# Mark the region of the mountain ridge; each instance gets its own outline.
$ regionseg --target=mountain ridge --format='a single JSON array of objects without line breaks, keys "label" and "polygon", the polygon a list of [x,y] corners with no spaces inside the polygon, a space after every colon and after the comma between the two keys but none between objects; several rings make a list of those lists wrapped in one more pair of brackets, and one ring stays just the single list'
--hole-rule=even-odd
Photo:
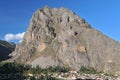
[{"label": "mountain ridge", "polygon": [[16,45],[13,43],[8,42],[3,40],[0,40],[0,53],[1,57],[0,55],[0,61],[6,60],[6,59],[10,58],[9,55],[12,51],[14,51]]}]

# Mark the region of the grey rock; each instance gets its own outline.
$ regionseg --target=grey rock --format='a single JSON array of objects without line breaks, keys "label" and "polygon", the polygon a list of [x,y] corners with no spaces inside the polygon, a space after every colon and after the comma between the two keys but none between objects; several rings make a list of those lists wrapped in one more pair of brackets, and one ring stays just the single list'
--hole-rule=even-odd
[{"label": "grey rock", "polygon": [[77,15],[73,12],[65,8],[54,8],[52,9],[48,7],[43,7],[45,8],[39,9],[33,14],[33,15],[30,21],[30,25],[25,34],[23,41],[18,45],[13,53],[11,53],[12,57],[12,58],[8,60],[13,61],[15,61],[20,63],[29,64],[33,65],[34,66],[38,65],[44,68],[57,65],[68,67],[72,69],[79,70],[81,66],[89,66],[99,71],[110,72],[118,72],[119,74],[120,68],[120,43],[106,36],[99,31],[93,28],[82,18]]}]

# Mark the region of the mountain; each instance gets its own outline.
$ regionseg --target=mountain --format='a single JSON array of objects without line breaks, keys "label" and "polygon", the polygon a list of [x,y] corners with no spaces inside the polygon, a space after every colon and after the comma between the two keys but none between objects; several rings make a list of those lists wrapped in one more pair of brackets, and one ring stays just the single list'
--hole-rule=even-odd
[{"label": "mountain", "polygon": [[99,31],[91,27],[84,19],[80,17],[70,10],[69,10],[65,8],[54,8],[52,9],[48,7],[43,7],[45,8],[39,9],[33,14],[33,15],[30,21],[30,24],[24,36],[23,40],[20,44],[16,46],[15,51],[11,54],[12,58],[8,60],[13,61],[25,64],[32,64],[30,65],[35,66],[39,65],[41,68],[45,68],[51,66],[55,66],[59,65],[61,66],[68,67],[73,70],[79,70],[81,66],[87,66],[92,67],[97,70],[99,71],[110,72],[117,72],[117,74],[120,70],[120,43],[106,36]]},{"label": "mountain", "polygon": [[2,40],[0,40],[0,61],[5,60],[9,58],[10,58],[9,55],[15,48],[15,44],[14,43],[10,43]]}]

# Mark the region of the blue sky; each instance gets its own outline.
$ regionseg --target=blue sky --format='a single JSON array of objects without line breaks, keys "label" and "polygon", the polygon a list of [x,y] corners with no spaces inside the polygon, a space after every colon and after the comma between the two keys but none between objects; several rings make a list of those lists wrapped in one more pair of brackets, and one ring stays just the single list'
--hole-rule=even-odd
[{"label": "blue sky", "polygon": [[[120,41],[120,0],[0,0],[0,39],[5,39],[5,35],[10,36],[16,37],[14,38],[17,40],[11,39],[12,40],[7,39],[10,41],[18,42],[19,39],[21,39],[23,34],[27,29],[28,28],[30,19],[33,13],[38,9],[43,7],[47,5],[52,8],[56,7],[60,8],[61,7],[65,7],[73,11],[77,14],[83,18],[90,24],[95,28],[100,31],[104,33],[106,35],[118,41]],[[19,37],[20,35],[20,38]]]}]

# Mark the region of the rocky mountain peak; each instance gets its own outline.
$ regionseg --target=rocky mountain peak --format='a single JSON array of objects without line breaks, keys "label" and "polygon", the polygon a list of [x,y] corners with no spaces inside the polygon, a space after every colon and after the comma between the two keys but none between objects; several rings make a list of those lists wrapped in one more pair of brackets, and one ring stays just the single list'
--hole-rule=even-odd
[{"label": "rocky mountain peak", "polygon": [[12,55],[12,59],[11,57],[10,61],[15,61],[20,63],[29,64],[33,65],[34,66],[38,65],[43,68],[49,67],[50,66],[54,66],[58,65],[68,67],[75,70],[79,70],[81,66],[89,66],[101,71],[110,72],[115,72],[120,70],[119,68],[120,66],[119,62],[120,62],[119,58],[120,54],[120,44],[117,42],[104,35],[100,32],[94,29],[83,19],[77,15],[73,12],[65,8],[54,8],[52,9],[46,6],[46,7],[37,10],[33,15],[30,21],[30,24],[27,31],[26,32],[23,41],[18,45],[17,46],[15,50],[11,55]]}]

